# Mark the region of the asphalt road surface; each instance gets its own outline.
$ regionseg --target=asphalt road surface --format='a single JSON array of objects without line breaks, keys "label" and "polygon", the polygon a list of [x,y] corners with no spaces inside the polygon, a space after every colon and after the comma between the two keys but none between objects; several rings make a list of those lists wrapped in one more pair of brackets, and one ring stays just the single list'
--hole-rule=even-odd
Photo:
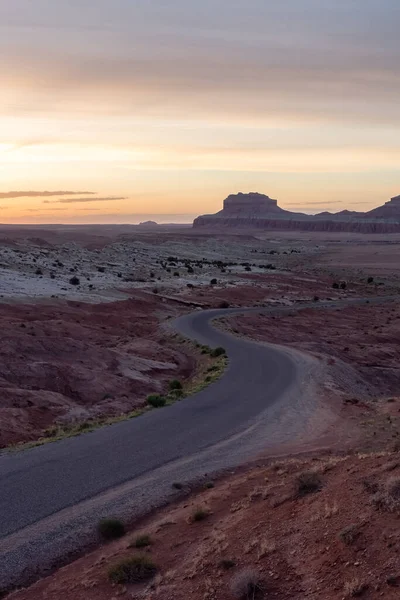
[{"label": "asphalt road surface", "polygon": [[69,506],[76,504],[157,468],[164,464],[194,453],[238,433],[248,422],[268,405],[277,401],[296,376],[295,366],[287,355],[274,349],[232,337],[214,329],[208,319],[225,311],[208,311],[192,314],[177,321],[177,327],[182,333],[212,346],[224,345],[229,357],[229,368],[221,379],[196,395],[165,408],[154,410],[138,418],[103,428],[88,434],[20,452],[3,454],[0,458],[0,539]]},{"label": "asphalt road surface", "polygon": [[212,347],[224,346],[229,358],[229,365],[224,375],[216,382],[200,392],[171,406],[154,410],[137,418],[99,429],[87,434],[19,452],[3,452],[0,456],[0,588],[29,581],[46,568],[65,557],[93,543],[96,523],[101,516],[112,514],[125,517],[138,516],[159,505],[171,496],[171,482],[188,481],[206,473],[234,466],[269,445],[273,448],[301,433],[315,410],[310,394],[302,394],[305,368],[290,351],[237,338],[214,328],[210,322],[213,318],[233,312],[261,311],[254,309],[197,311],[177,320],[173,326],[182,334]]}]

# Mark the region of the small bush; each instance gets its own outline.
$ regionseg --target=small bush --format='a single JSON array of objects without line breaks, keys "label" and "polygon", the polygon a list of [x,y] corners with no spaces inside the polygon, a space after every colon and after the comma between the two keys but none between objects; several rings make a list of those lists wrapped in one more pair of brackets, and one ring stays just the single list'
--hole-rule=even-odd
[{"label": "small bush", "polygon": [[210,481],[209,481],[205,483],[205,489],[211,489],[215,487],[215,486],[214,482]]},{"label": "small bush", "polygon": [[336,282],[335,281],[332,285],[332,288],[335,289],[339,289],[339,284]]},{"label": "small bush", "polygon": [[166,405],[166,400],[163,396],[155,394],[156,395],[149,395],[147,398],[147,403],[154,408],[162,407]]},{"label": "small bush", "polygon": [[319,491],[322,486],[322,482],[320,476],[316,472],[312,471],[308,471],[302,473],[297,476],[296,481],[296,491],[298,496],[302,496]]},{"label": "small bush", "polygon": [[182,390],[182,383],[178,380],[174,379],[176,380],[172,380],[169,384],[169,387],[171,391],[178,390]]},{"label": "small bush", "polygon": [[209,511],[206,509],[201,507],[197,507],[193,512],[190,519],[191,522],[199,522],[205,520],[209,515]]},{"label": "small bush", "polygon": [[400,510],[400,476],[393,476],[387,480],[382,489],[376,492],[372,498],[372,501],[376,508],[384,510],[391,512],[396,512]]},{"label": "small bush", "polygon": [[211,278],[210,285],[217,285],[217,280],[218,279],[214,278],[212,280]]},{"label": "small bush", "polygon": [[80,280],[77,276],[73,276],[69,281],[69,282],[71,285],[75,285],[75,286],[80,284]]},{"label": "small bush", "polygon": [[352,545],[357,538],[360,534],[360,532],[358,526],[354,524],[353,524],[346,527],[341,531],[340,530],[339,537],[340,539],[344,544],[348,546]]},{"label": "small bush", "polygon": [[236,565],[235,561],[234,561],[230,559],[222,559],[219,563],[219,567],[225,570],[228,570],[234,568]]},{"label": "small bush", "polygon": [[138,583],[152,578],[156,574],[158,569],[151,559],[147,556],[139,555],[134,557],[126,559],[118,563],[111,568],[108,573],[110,581],[117,584],[125,584]]},{"label": "small bush", "polygon": [[260,577],[258,572],[255,569],[247,568],[240,571],[232,580],[230,587],[233,596],[238,600],[252,600],[255,598],[257,593],[261,591]]},{"label": "small bush", "polygon": [[38,275],[43,275],[43,273],[42,269],[38,268],[37,270],[36,268],[35,274]]},{"label": "small bush", "polygon": [[229,308],[230,304],[226,301],[223,301],[219,304],[219,308],[224,309],[225,309]]},{"label": "small bush", "polygon": [[210,351],[210,353],[211,357],[215,358],[223,355],[226,354],[226,350],[222,347],[218,347]]},{"label": "small bush", "polygon": [[117,519],[109,518],[107,519],[103,519],[99,522],[98,527],[98,531],[101,537],[105,540],[112,540],[117,539],[125,535],[125,528],[123,523]]},{"label": "small bush", "polygon": [[181,490],[183,488],[183,484],[179,482],[173,482],[172,485],[173,488],[179,490]]},{"label": "small bush", "polygon": [[98,272],[103,273],[105,272],[105,267],[101,267],[103,266],[97,268]]},{"label": "small bush", "polygon": [[369,278],[368,276],[367,283],[369,284],[373,283],[374,279],[374,278],[370,276]]},{"label": "small bush", "polygon": [[368,585],[364,582],[361,581],[357,578],[355,578],[345,583],[344,589],[345,597],[347,598],[358,597],[364,594],[364,592],[368,589]]},{"label": "small bush", "polygon": [[133,546],[138,549],[147,547],[151,545],[152,541],[149,535],[145,535],[138,536],[134,541]]}]

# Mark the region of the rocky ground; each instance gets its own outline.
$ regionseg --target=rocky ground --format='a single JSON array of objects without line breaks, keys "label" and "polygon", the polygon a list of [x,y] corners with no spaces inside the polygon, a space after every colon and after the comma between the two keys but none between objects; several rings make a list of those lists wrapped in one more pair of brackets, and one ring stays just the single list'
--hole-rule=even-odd
[{"label": "rocky ground", "polygon": [[[151,600],[227,600],[245,598],[273,598],[281,600],[326,599],[377,598],[398,599],[400,585],[398,519],[400,500],[400,461],[398,452],[382,452],[375,454],[358,454],[343,456],[318,455],[307,458],[294,458],[264,463],[215,482],[203,482],[206,489],[192,493],[185,484],[180,492],[182,499],[151,517],[135,524],[121,540],[107,544],[27,589],[11,595],[12,600],[56,600],[65,595],[72,600],[113,600],[119,598]],[[144,556],[156,574],[150,580],[134,583],[112,583],[109,572],[118,564],[139,555]]]},{"label": "rocky ground", "polygon": [[[15,596],[16,600],[56,599],[67,593],[72,600],[128,598],[222,600],[235,597],[235,579],[250,568],[260,585],[253,597],[288,599],[319,598],[397,598],[400,573],[396,559],[399,486],[400,460],[397,453],[400,436],[400,372],[399,368],[400,310],[397,303],[345,307],[328,311],[317,307],[321,300],[394,295],[400,290],[399,239],[304,232],[259,232],[255,235],[198,235],[188,230],[135,232],[93,228],[86,230],[0,233],[0,318],[3,334],[0,367],[0,445],[35,439],[55,425],[124,414],[142,405],[148,393],[163,391],[173,377],[191,381],[200,362],[197,353],[171,336],[164,324],[186,310],[222,306],[298,307],[303,302],[315,301],[315,308],[274,315],[245,315],[227,318],[221,326],[262,341],[286,344],[318,358],[328,376],[320,390],[323,399],[339,408],[342,424],[355,434],[342,450],[328,438],[325,445],[334,449],[334,454],[284,460],[279,466],[263,462],[214,483],[216,487],[187,494],[190,485],[183,485],[182,500],[145,521],[133,525],[128,538],[106,545]],[[153,543],[143,551],[155,561],[159,571],[151,583],[124,586],[110,583],[107,571],[118,559],[137,554],[128,544],[140,533],[150,534]],[[299,473],[318,470],[320,490],[300,497],[295,487]],[[196,506],[206,506],[205,520],[190,524]]]}]

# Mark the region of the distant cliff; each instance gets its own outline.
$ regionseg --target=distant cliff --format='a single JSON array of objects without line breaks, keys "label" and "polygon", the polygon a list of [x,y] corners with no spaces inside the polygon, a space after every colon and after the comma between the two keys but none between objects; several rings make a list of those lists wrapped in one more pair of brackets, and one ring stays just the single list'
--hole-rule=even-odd
[{"label": "distant cliff", "polygon": [[229,195],[224,201],[222,210],[215,214],[200,216],[193,223],[194,228],[220,229],[218,228],[265,229],[328,231],[342,231],[368,233],[393,233],[400,232],[400,196],[394,197],[383,205],[365,213],[345,210],[338,213],[332,213],[326,212],[315,215],[308,215],[285,210],[279,207],[277,201],[255,191],[247,194],[241,193]]}]

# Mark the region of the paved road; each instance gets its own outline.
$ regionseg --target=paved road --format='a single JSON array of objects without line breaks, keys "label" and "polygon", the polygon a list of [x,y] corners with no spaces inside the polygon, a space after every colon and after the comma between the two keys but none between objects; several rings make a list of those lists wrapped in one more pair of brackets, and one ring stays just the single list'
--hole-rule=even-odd
[{"label": "paved road", "polygon": [[208,311],[190,315],[176,322],[177,330],[212,346],[223,345],[228,352],[230,364],[228,371],[219,381],[194,396],[168,407],[150,412],[136,419],[116,424],[85,435],[25,451],[0,456],[0,538],[38,521],[52,514],[155,469],[163,464],[197,452],[239,432],[249,421],[269,404],[276,402],[296,376],[295,367],[288,356],[276,350],[231,337],[212,328],[208,320],[224,311]]},{"label": "paved road", "polygon": [[171,494],[171,481],[186,480],[217,469],[233,466],[267,445],[274,447],[298,434],[316,409],[309,396],[303,402],[301,390],[304,371],[287,351],[237,338],[214,328],[210,323],[213,318],[233,312],[257,311],[261,309],[197,311],[174,322],[176,330],[187,336],[212,346],[225,346],[229,357],[229,367],[221,379],[196,395],[168,407],[152,411],[138,418],[113,425],[82,436],[15,453],[0,454],[0,588],[32,577],[29,567],[39,571],[61,557],[92,542],[95,523],[105,514],[137,515],[162,502]]}]

